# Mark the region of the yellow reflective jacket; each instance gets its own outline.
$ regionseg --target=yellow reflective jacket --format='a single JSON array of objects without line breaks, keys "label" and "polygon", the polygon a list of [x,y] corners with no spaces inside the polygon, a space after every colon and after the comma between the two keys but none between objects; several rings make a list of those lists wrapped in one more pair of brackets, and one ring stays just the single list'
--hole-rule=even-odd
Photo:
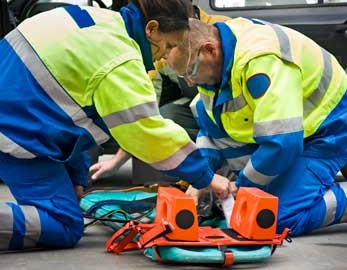
[{"label": "yellow reflective jacket", "polygon": [[347,75],[334,56],[303,35],[291,29],[270,23],[242,18],[237,18],[226,22],[215,24],[220,33],[223,53],[223,65],[221,85],[217,87],[200,85],[199,89],[201,100],[197,103],[198,120],[202,130],[197,141],[205,155],[210,157],[215,169],[220,166],[223,160],[227,160],[233,170],[240,172],[238,180],[239,185],[245,184],[248,180],[259,185],[265,185],[289,168],[294,160],[302,153],[304,146],[304,138],[308,138],[314,134],[340,101],[347,89]]}]

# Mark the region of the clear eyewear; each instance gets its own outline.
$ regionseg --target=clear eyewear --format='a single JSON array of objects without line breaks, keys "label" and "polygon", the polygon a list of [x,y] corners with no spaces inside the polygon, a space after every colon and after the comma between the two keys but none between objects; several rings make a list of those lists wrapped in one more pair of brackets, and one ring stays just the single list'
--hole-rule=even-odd
[{"label": "clear eyewear", "polygon": [[186,74],[184,75],[176,75],[180,78],[189,79],[191,79],[196,76],[199,66],[200,62],[200,55],[201,49],[200,47],[196,56],[190,73],[186,72]]}]

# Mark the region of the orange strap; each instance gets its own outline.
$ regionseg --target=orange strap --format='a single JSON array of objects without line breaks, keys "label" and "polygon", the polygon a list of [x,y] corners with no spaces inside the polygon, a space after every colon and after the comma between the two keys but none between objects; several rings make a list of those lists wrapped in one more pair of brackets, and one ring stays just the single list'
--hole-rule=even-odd
[{"label": "orange strap", "polygon": [[233,252],[229,251],[225,251],[224,254],[225,257],[224,260],[223,266],[229,266],[234,264],[234,256]]}]

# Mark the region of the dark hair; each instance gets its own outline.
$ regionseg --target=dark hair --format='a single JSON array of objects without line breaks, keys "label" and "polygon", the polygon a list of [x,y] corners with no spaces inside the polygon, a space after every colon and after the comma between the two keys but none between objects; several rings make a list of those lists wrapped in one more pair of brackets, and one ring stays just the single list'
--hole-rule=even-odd
[{"label": "dark hair", "polygon": [[159,32],[172,32],[180,30],[189,28],[188,18],[192,16],[193,12],[193,8],[192,4],[190,0],[131,0],[128,2],[132,2],[140,8],[144,16],[145,24],[151,20],[157,20],[159,23]]}]

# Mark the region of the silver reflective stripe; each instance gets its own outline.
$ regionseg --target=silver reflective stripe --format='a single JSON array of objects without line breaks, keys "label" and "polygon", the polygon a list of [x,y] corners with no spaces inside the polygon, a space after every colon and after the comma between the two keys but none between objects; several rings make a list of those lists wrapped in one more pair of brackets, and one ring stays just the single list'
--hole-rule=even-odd
[{"label": "silver reflective stripe", "polygon": [[248,162],[251,157],[251,155],[248,155],[244,156],[236,158],[228,158],[227,161],[229,165],[232,170],[237,171],[241,170],[246,167],[247,162]]},{"label": "silver reflective stripe", "polygon": [[[347,223],[347,204],[345,210],[345,211],[343,215],[340,220],[341,223]],[[347,182],[342,182],[338,184],[340,185],[340,186],[344,191],[347,198]]]},{"label": "silver reflective stripe", "polygon": [[234,99],[230,101],[225,104],[224,104],[223,108],[223,112],[234,112],[239,110],[246,106],[246,101],[243,96],[244,95],[240,95]]},{"label": "silver reflective stripe", "polygon": [[6,36],[7,40],[28,69],[49,97],[69,115],[73,121],[75,125],[88,130],[98,144],[102,143],[108,140],[109,136],[96,125],[93,122],[85,113],[82,109],[66,92],[47,69],[30,45],[17,29],[15,29]]},{"label": "silver reflective stripe", "polygon": [[201,136],[197,138],[196,144],[197,144],[199,148],[203,147],[204,148],[219,149],[223,149],[231,147],[236,148],[244,146],[245,144],[237,142],[232,139],[228,137],[217,139],[212,138],[205,136]]},{"label": "silver reflective stripe", "polygon": [[264,122],[256,123],[254,126],[254,137],[267,136],[279,134],[291,133],[303,130],[303,119],[300,117],[297,117],[293,118],[280,120],[276,120]]},{"label": "silver reflective stripe", "polygon": [[246,144],[238,142],[229,137],[224,137],[226,138],[214,139],[213,140],[218,148],[222,149],[230,147],[236,148],[241,147],[246,145]]},{"label": "silver reflective stripe", "polygon": [[213,98],[200,92],[200,98],[203,102],[205,109],[211,111],[213,110]]},{"label": "silver reflective stripe", "polygon": [[5,204],[1,204],[0,207],[0,250],[7,250],[9,249],[9,245],[12,237],[13,231],[13,214],[12,210],[9,206]]},{"label": "silver reflective stripe", "polygon": [[197,118],[198,116],[197,108],[197,104],[200,99],[200,94],[198,93],[191,102],[189,106],[193,116],[195,117],[193,118]]},{"label": "silver reflective stripe", "polygon": [[240,170],[244,169],[247,163],[250,159],[251,155],[245,155],[247,156],[242,156],[237,158],[227,159],[227,161],[229,165],[232,170]]},{"label": "silver reflective stripe", "polygon": [[35,247],[40,237],[41,233],[41,226],[40,219],[37,208],[36,207],[30,206],[20,206],[21,209],[24,215],[25,221],[25,234],[24,239],[23,248],[30,248]]},{"label": "silver reflective stripe", "polygon": [[282,57],[288,61],[293,62],[294,62],[293,59],[291,51],[291,48],[289,39],[287,35],[284,31],[279,25],[273,24],[266,22],[264,22],[264,23],[272,28],[276,34],[280,44],[280,50]]},{"label": "silver reflective stripe", "polygon": [[326,207],[326,211],[324,219],[320,227],[324,227],[327,226],[333,222],[335,218],[336,213],[337,201],[334,193],[332,190],[328,190],[323,197]]},{"label": "silver reflective stripe", "polygon": [[5,136],[1,131],[0,134],[0,140],[1,150],[2,152],[7,153],[15,157],[19,158],[23,158],[30,159],[36,157],[32,153],[28,151],[19,145],[17,144],[9,138]]},{"label": "silver reflective stripe", "polygon": [[320,81],[317,89],[305,100],[304,105],[304,116],[306,116],[314,110],[318,105],[323,98],[331,82],[332,78],[332,58],[331,56],[325,49],[321,48],[324,64],[324,69],[323,74]]},{"label": "silver reflective stripe", "polygon": [[195,144],[191,142],[189,142],[189,143],[176,152],[176,153],[167,159],[159,162],[154,163],[150,163],[151,166],[158,170],[171,170],[177,168],[177,166],[181,164],[188,155],[192,152],[197,149]]},{"label": "silver reflective stripe", "polygon": [[244,169],[244,175],[250,180],[254,183],[257,184],[262,185],[266,185],[270,183],[273,179],[277,177],[278,176],[268,176],[256,171],[252,164],[251,160],[249,160],[245,168]]},{"label": "silver reflective stripe", "polygon": [[128,109],[116,112],[113,113],[103,117],[103,119],[108,127],[111,128],[127,123],[132,123],[138,120],[161,114],[159,112],[159,111],[157,102],[153,101],[153,102],[146,103],[135,106]]},{"label": "silver reflective stripe", "polygon": [[197,144],[198,148],[205,148],[214,149],[218,150],[218,148],[210,137],[204,136],[199,136],[198,138],[197,136],[196,142],[196,146]]}]

